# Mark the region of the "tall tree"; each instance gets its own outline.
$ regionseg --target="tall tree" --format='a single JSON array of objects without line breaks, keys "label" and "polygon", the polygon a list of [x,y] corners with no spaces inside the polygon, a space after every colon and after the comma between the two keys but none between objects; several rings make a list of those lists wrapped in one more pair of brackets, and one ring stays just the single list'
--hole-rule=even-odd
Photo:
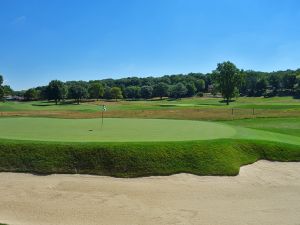
[{"label": "tall tree", "polygon": [[197,90],[197,92],[203,92],[205,89],[205,81],[202,79],[197,79],[199,80],[195,80],[194,83],[195,86]]},{"label": "tall tree", "polygon": [[104,90],[104,93],[103,98],[108,100],[109,99],[113,98],[111,96],[111,88],[107,86],[106,86]]},{"label": "tall tree", "polygon": [[4,88],[2,87],[3,81],[3,77],[4,76],[0,75],[0,100],[3,100],[4,98]]},{"label": "tall tree", "polygon": [[296,83],[295,87],[295,91],[294,95],[298,98],[300,98],[300,76],[299,74],[296,78],[297,83]]},{"label": "tall tree", "polygon": [[213,73],[213,79],[216,85],[216,86],[221,93],[223,97],[226,101],[226,104],[229,105],[229,101],[236,95],[237,91],[240,86],[241,82],[241,78],[242,78],[238,68],[232,63],[228,61],[226,62],[220,63],[218,64],[216,69]]},{"label": "tall tree", "polygon": [[36,100],[37,98],[37,93],[36,89],[32,88],[28,89],[24,94],[24,99],[28,101]]},{"label": "tall tree", "polygon": [[58,80],[54,80],[50,82],[47,87],[47,91],[48,99],[50,100],[54,100],[56,104],[65,97],[64,95],[66,94],[66,90],[63,82]]},{"label": "tall tree", "polygon": [[282,79],[282,84],[283,88],[291,90],[293,90],[293,89],[297,82],[297,78],[295,74],[285,74]]},{"label": "tall tree", "polygon": [[178,84],[172,86],[170,92],[171,97],[175,98],[178,99],[176,98],[181,98],[185,96],[186,95],[188,90],[187,89],[185,85],[182,83],[181,82],[177,83]]},{"label": "tall tree", "polygon": [[141,92],[141,88],[138,86],[129,86],[125,88],[124,93],[125,97],[131,99],[136,99],[140,98]]},{"label": "tall tree", "polygon": [[118,87],[112,87],[111,90],[111,97],[117,101],[117,99],[119,99],[123,98],[121,89]]},{"label": "tall tree", "polygon": [[255,96],[259,96],[257,97],[264,95],[266,92],[267,86],[267,82],[265,78],[260,79],[258,82],[257,80],[256,87]]},{"label": "tall tree", "polygon": [[280,78],[279,76],[275,74],[271,74],[268,78],[269,83],[271,86],[274,93],[275,93],[275,95],[280,87]]},{"label": "tall tree", "polygon": [[89,94],[89,97],[92,98],[97,99],[98,102],[99,98],[102,98],[104,94],[104,89],[103,85],[99,82],[95,82],[91,84],[88,90]]},{"label": "tall tree", "polygon": [[157,84],[153,87],[153,95],[156,97],[160,97],[161,100],[163,96],[164,97],[165,97],[169,95],[169,87],[166,83],[162,82],[161,82]]},{"label": "tall tree", "polygon": [[141,97],[145,99],[150,99],[152,96],[153,92],[153,88],[150,86],[142,86],[141,89]]},{"label": "tall tree", "polygon": [[14,91],[13,90],[9,85],[5,85],[1,88],[3,88],[4,94],[5,96],[9,95],[12,95]]},{"label": "tall tree", "polygon": [[191,97],[195,95],[197,90],[197,89],[194,84],[195,83],[191,82],[186,85],[187,91],[186,95],[189,97]]},{"label": "tall tree", "polygon": [[69,98],[75,99],[78,105],[80,102],[80,101],[88,96],[88,93],[86,88],[78,84],[74,84],[70,86],[68,92]]}]

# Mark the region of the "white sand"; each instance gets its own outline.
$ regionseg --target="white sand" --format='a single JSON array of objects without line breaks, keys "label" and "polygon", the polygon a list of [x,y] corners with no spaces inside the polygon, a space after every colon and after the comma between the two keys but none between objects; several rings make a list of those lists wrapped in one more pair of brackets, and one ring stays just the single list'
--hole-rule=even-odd
[{"label": "white sand", "polygon": [[187,174],[183,174],[165,177],[154,177],[131,179],[120,179],[105,177],[74,175],[63,175],[37,176],[28,174],[0,173],[0,222],[7,223],[11,225],[141,225],[172,225],[267,225],[300,225],[300,163],[276,163],[262,161],[242,168],[239,177],[200,177]]}]

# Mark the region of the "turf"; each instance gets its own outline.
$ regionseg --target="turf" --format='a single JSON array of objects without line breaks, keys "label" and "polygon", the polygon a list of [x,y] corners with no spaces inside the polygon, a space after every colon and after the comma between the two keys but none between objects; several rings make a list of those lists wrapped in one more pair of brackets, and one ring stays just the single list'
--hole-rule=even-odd
[{"label": "turf", "polygon": [[[300,145],[300,138],[293,135],[255,129],[231,125],[222,123],[199,121],[177,120],[155,119],[135,119],[105,118],[103,125],[100,119],[74,119],[36,118],[29,117],[19,118],[7,117],[9,118],[0,118],[0,138],[5,139],[34,140],[44,141],[79,142],[143,142],[147,141],[151,142],[172,141],[207,140],[225,138],[238,139],[261,140],[286,143],[296,145]],[[264,124],[262,123],[253,123],[254,124]]]},{"label": "turf", "polygon": [[226,122],[226,124],[238,126],[251,128],[268,131],[280,133],[285,134],[292,135],[300,137],[300,119],[298,118],[254,118],[256,119],[251,119],[235,120]]},{"label": "turf", "polygon": [[146,100],[134,101],[120,101],[116,102],[112,101],[96,101],[86,102],[79,105],[75,104],[72,102],[65,102],[57,105],[53,102],[44,101],[22,102],[10,102],[0,103],[0,111],[4,112],[15,111],[68,111],[91,112],[99,112],[99,105],[106,104],[109,110],[151,110],[172,109],[215,108],[219,109],[238,108],[273,109],[283,110],[294,109],[300,110],[300,100],[289,97],[275,97],[271,98],[255,97],[241,97],[235,100],[228,106],[223,102],[221,98],[204,98],[194,97],[192,98],[174,99],[154,100],[156,101],[151,100],[145,101]]},{"label": "turf", "polygon": [[298,146],[280,143],[275,143],[264,141],[238,140],[219,139],[217,140],[194,141],[178,142],[157,142],[123,143],[64,143],[8,140],[1,140],[0,145],[0,171],[21,172],[28,172],[41,174],[62,173],[72,173],[106,175],[120,177],[134,177],[156,175],[167,175],[184,172],[199,175],[238,175],[240,166],[255,162],[261,159],[281,161],[300,161],[300,150]]},{"label": "turf", "polygon": [[[58,105],[47,102],[26,102],[22,103],[12,102],[0,103],[0,167],[0,171],[28,172],[45,174],[54,173],[78,173],[130,177],[154,175],[165,175],[184,172],[200,175],[236,175],[241,165],[252,163],[260,159],[283,161],[300,161],[300,105],[299,100],[288,97],[278,97],[274,98],[240,98],[227,106],[216,98],[190,98],[179,100],[100,102],[89,102],[79,105],[69,103]],[[102,103],[108,105],[108,110],[104,115],[112,119],[105,118],[102,129],[99,107]],[[71,118],[82,118],[80,119],[61,119],[48,117]],[[30,117],[15,117],[21,115]],[[210,120],[205,122],[196,120]]]},{"label": "turf", "polygon": [[65,102],[57,105],[53,102],[44,101],[24,102],[0,102],[0,116],[21,116],[44,117],[67,118],[99,118],[101,114],[99,105],[106,104],[108,110],[104,115],[111,118],[152,118],[200,120],[215,120],[220,121],[236,119],[259,117],[296,117],[300,118],[300,100],[289,97],[276,97],[272,98],[252,97],[243,97],[236,99],[228,106],[222,102],[222,98],[204,98],[194,97],[195,98],[153,100],[143,101],[91,101],[82,103],[78,105],[71,102]]},{"label": "turf", "polygon": [[101,119],[74,119],[34,118],[27,118],[0,118],[0,138],[27,140],[58,141],[95,142],[103,142],[118,141],[118,142],[155,141],[204,140],[231,137],[235,135],[235,129],[228,125],[218,123],[199,121],[170,120],[144,119],[131,119],[105,118],[103,125]]}]

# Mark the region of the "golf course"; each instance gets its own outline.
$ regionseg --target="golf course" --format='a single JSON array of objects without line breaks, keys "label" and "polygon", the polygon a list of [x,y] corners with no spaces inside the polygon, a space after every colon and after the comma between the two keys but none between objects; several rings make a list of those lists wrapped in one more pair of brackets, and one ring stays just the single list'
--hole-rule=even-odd
[{"label": "golf course", "polygon": [[236,0],[201,1],[197,0],[91,0],[87,1],[79,0],[0,0],[0,201],[0,225],[300,225],[300,25],[300,1]]},{"label": "golf course", "polygon": [[[263,159],[274,161],[300,161],[300,105],[299,100],[286,97],[279,97],[271,99],[257,98],[240,98],[236,100],[229,106],[224,105],[218,98],[198,98],[194,97],[174,101],[171,106],[167,100],[149,101],[90,101],[79,105],[70,103],[58,104],[51,102],[10,102],[0,103],[0,108],[2,112],[0,119],[0,170],[8,172],[28,172],[41,174],[64,173],[74,173],[104,175],[120,177],[133,177],[157,175],[167,175],[185,172],[200,175],[237,175],[241,166]],[[108,110],[102,113],[99,109],[103,104],[107,105]]]},{"label": "golf course", "polygon": [[0,139],[47,141],[66,142],[153,142],[176,141],[193,141],[202,140],[225,139],[237,139],[260,140],[291,144],[300,145],[300,140],[298,136],[278,133],[278,132],[267,131],[232,125],[229,123],[201,121],[182,120],[150,119],[106,118],[102,122],[101,118],[97,119],[66,119],[44,118],[20,117],[22,118],[0,118]]}]

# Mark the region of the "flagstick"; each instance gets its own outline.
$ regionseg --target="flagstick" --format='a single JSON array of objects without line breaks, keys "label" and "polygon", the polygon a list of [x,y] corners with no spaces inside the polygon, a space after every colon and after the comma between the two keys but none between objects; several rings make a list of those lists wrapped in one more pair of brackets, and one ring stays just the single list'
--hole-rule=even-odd
[{"label": "flagstick", "polygon": [[101,129],[102,129],[104,121],[104,111],[106,111],[106,106],[104,105],[102,105],[102,118]]},{"label": "flagstick", "polygon": [[103,126],[103,119],[104,111],[102,111],[102,117],[101,130]]}]

